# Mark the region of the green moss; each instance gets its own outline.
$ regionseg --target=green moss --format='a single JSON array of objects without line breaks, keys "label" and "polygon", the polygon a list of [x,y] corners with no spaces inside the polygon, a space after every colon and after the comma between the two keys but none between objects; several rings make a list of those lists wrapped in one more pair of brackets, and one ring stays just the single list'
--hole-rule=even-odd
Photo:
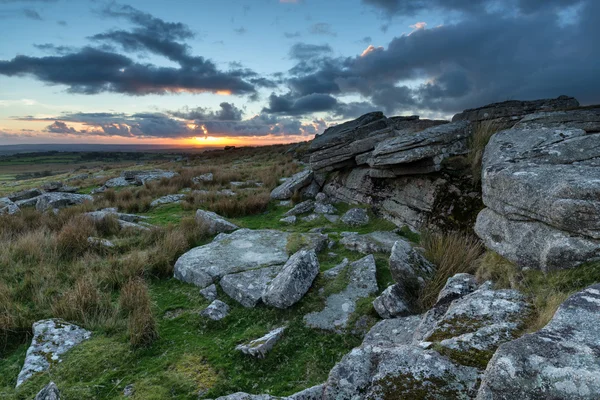
[{"label": "green moss", "polygon": [[461,398],[464,393],[452,388],[451,382],[454,377],[450,375],[445,379],[437,378],[417,379],[411,374],[399,374],[395,376],[390,376],[375,382],[374,385],[380,389],[376,391],[377,399],[388,400],[396,400],[402,398],[414,400],[454,399]]},{"label": "green moss", "polygon": [[483,318],[475,319],[469,318],[465,316],[462,316],[444,321],[443,326],[438,326],[435,332],[427,339],[430,341],[440,341],[468,333],[474,332],[487,325],[487,320]]},{"label": "green moss", "polygon": [[437,352],[447,357],[456,363],[461,365],[474,367],[483,370],[486,368],[489,361],[495,353],[495,349],[485,351],[483,350],[471,349],[467,351],[462,350],[460,351],[443,346],[439,344],[435,344],[433,347]]}]

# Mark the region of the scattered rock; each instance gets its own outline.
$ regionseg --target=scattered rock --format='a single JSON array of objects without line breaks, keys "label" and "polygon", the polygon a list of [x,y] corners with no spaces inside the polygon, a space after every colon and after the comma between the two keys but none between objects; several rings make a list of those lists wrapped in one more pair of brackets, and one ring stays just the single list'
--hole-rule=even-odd
[{"label": "scattered rock", "polygon": [[117,177],[108,180],[104,183],[103,188],[108,188],[125,187],[134,185],[134,182],[126,180],[125,178],[121,177]]},{"label": "scattered rock", "polygon": [[207,300],[211,302],[217,298],[217,290],[215,284],[212,284],[208,286],[207,287],[200,290],[200,294]]},{"label": "scattered rock", "polygon": [[323,273],[324,276],[328,278],[332,278],[338,276],[349,264],[349,260],[346,258],[344,258],[341,263],[328,270]]},{"label": "scattered rock", "polygon": [[301,193],[302,198],[310,199],[314,199],[316,195],[320,192],[321,188],[321,184],[320,186],[314,179],[309,185],[300,190],[300,195]]},{"label": "scattered rock", "polygon": [[167,195],[159,198],[151,202],[150,206],[153,207],[166,204],[179,203],[184,199],[186,198],[186,194],[170,194],[172,195]]},{"label": "scattered rock", "polygon": [[54,192],[52,193],[46,193],[38,197],[38,200],[36,204],[36,209],[41,212],[56,209],[64,208],[70,206],[82,204],[87,201],[91,202],[93,201],[93,197],[89,195]]},{"label": "scattered rock", "polygon": [[322,191],[315,196],[315,201],[322,204],[326,204],[330,203],[329,197],[324,193]]},{"label": "scattered rock", "polygon": [[470,274],[464,273],[459,273],[449,278],[443,288],[440,292],[437,299],[436,305],[445,304],[475,291],[478,287],[476,277]]},{"label": "scattered rock", "polygon": [[234,274],[225,275],[220,281],[220,285],[225,293],[245,307],[252,308],[256,306],[261,300],[263,293],[281,270],[282,266],[275,266],[271,267],[261,268]]},{"label": "scattered rock", "polygon": [[216,192],[219,195],[223,196],[227,196],[231,197],[236,196],[236,193],[233,191],[229,189],[224,189]]},{"label": "scattered rock", "polygon": [[387,231],[378,231],[362,235],[354,232],[346,232],[342,234],[343,238],[339,242],[349,250],[356,251],[364,254],[377,253],[389,253],[391,252],[395,242],[403,239],[401,237],[393,232]]},{"label": "scattered rock", "polygon": [[52,182],[47,182],[42,184],[41,187],[45,192],[55,192],[61,190],[63,186],[63,183],[59,181],[50,181]]},{"label": "scattered rock", "polygon": [[251,341],[245,344],[241,344],[236,346],[236,350],[238,350],[253,357],[264,358],[266,355],[282,337],[286,328],[285,327],[281,327],[273,330],[268,333],[260,338]]},{"label": "scattered rock", "polygon": [[373,301],[373,305],[380,317],[386,319],[410,315],[413,308],[411,303],[412,299],[410,299],[403,286],[398,284],[394,284],[385,289],[380,296]]},{"label": "scattered rock", "polygon": [[282,218],[279,220],[280,222],[292,225],[296,223],[297,222],[297,218],[295,215],[291,215],[293,216],[290,216]]},{"label": "scattered rock", "polygon": [[226,220],[214,212],[198,209],[196,212],[196,221],[206,226],[207,232],[212,235],[219,233],[226,232],[231,232],[240,228],[238,226]]},{"label": "scattered rock", "polygon": [[11,215],[18,213],[20,210],[19,206],[12,201],[7,197],[2,197],[4,198],[0,198],[0,215],[6,214]]},{"label": "scattered rock", "polygon": [[306,324],[311,327],[339,332],[346,327],[350,316],[355,310],[357,300],[372,295],[378,291],[376,276],[376,269],[375,260],[372,255],[369,255],[349,265],[349,282],[346,288],[342,292],[331,295],[327,298],[325,308],[321,311],[308,314],[303,317]]},{"label": "scattered rock", "polygon": [[313,178],[313,174],[312,170],[307,169],[296,174],[292,176],[271,192],[271,199],[284,200],[290,199],[293,196],[295,192],[310,184]]},{"label": "scattered rock", "polygon": [[341,221],[346,224],[352,226],[363,226],[368,224],[370,219],[368,215],[366,210],[362,208],[353,208],[349,210],[342,216]]},{"label": "scattered rock", "polygon": [[315,202],[311,200],[307,200],[305,201],[300,203],[296,205],[291,209],[284,214],[286,216],[293,216],[313,211],[315,206]]},{"label": "scattered rock", "polygon": [[507,399],[597,399],[600,392],[600,357],[598,350],[600,343],[598,332],[600,321],[600,284],[596,284],[572,296],[561,305],[548,325],[539,331],[501,345],[489,363],[482,381],[477,400]]},{"label": "scattered rock", "polygon": [[321,215],[313,213],[301,218],[303,222],[311,222],[317,220],[321,217]]},{"label": "scattered rock", "polygon": [[163,179],[170,179],[180,174],[171,171],[155,170],[151,171],[123,171],[122,176],[127,179],[132,180],[138,185],[143,185],[148,182],[155,181]]},{"label": "scattered rock", "polygon": [[43,193],[40,189],[36,188],[32,188],[32,189],[23,190],[18,192],[12,193],[7,196],[12,202],[14,202],[31,199],[39,196],[43,194]]},{"label": "scattered rock", "polygon": [[301,299],[311,286],[313,281],[319,273],[319,264],[315,250],[300,250],[289,258],[289,259],[265,291],[262,297],[264,303],[271,306],[284,309],[290,307]]},{"label": "scattered rock", "polygon": [[407,241],[400,239],[395,242],[392,248],[389,261],[390,271],[395,281],[403,286],[406,291],[412,292],[421,285],[423,278],[431,276],[435,270],[435,266],[430,262],[420,253],[410,245]]},{"label": "scattered rock", "polygon": [[335,214],[337,211],[335,207],[331,204],[325,204],[316,202],[314,208],[314,212],[318,214]]},{"label": "scattered rock", "polygon": [[135,393],[135,388],[133,384],[129,384],[124,388],[123,392],[123,396],[126,397],[130,397],[134,395]]},{"label": "scattered rock", "polygon": [[282,200],[280,201],[279,202],[279,206],[286,207],[291,207],[293,203],[291,200]]},{"label": "scattered rock", "polygon": [[110,248],[116,247],[114,243],[107,239],[94,237],[88,237],[87,240],[90,245],[95,246]]},{"label": "scattered rock", "polygon": [[198,184],[202,183],[203,182],[212,182],[214,178],[213,173],[206,173],[193,178],[192,179],[193,183]]},{"label": "scattered rock", "polygon": [[412,343],[414,333],[418,326],[421,320],[421,316],[415,315],[406,317],[387,319],[381,321],[374,325],[364,338],[362,346],[370,345],[384,348],[410,344]]},{"label": "scattered rock", "polygon": [[199,314],[203,316],[213,320],[218,321],[226,317],[229,313],[230,308],[227,304],[219,300],[214,300],[209,306]]},{"label": "scattered rock", "polygon": [[339,221],[340,217],[337,215],[324,214],[323,217],[331,223],[336,223]]},{"label": "scattered rock", "polygon": [[145,216],[141,216],[134,214],[121,213],[117,212],[116,208],[107,208],[102,210],[90,212],[84,214],[96,221],[101,221],[106,218],[116,218],[119,225],[122,229],[148,230],[152,225],[146,222],[145,221],[149,218]]},{"label": "scattered rock", "polygon": [[49,382],[43,389],[38,392],[34,400],[60,400],[60,392],[58,388],[54,382]]},{"label": "scattered rock", "polygon": [[59,362],[62,355],[75,346],[91,337],[91,332],[77,326],[58,319],[48,319],[39,321],[33,324],[33,335],[32,342],[27,351],[24,365],[18,376],[16,386],[19,386],[36,373],[45,371],[50,367],[50,363]]}]

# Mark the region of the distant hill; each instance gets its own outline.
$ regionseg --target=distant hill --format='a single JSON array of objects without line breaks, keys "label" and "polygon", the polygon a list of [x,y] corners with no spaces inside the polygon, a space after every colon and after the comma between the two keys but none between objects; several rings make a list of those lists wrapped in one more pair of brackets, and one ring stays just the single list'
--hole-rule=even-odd
[{"label": "distant hill", "polygon": [[218,146],[212,147],[185,147],[173,145],[153,145],[143,144],[135,145],[113,144],[19,144],[17,145],[0,145],[0,155],[6,155],[22,153],[31,153],[52,151],[67,152],[183,152],[187,153],[194,152],[202,152],[208,150],[218,149],[223,148]]}]

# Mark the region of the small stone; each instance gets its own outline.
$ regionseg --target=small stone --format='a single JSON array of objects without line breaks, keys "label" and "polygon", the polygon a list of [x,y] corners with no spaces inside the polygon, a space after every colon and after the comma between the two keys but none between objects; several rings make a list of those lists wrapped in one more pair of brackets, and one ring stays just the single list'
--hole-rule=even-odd
[{"label": "small stone", "polygon": [[133,384],[129,384],[124,388],[123,392],[123,396],[126,397],[130,397],[135,394],[135,389]]},{"label": "small stone", "polygon": [[380,317],[386,319],[410,315],[412,312],[411,300],[405,291],[403,286],[398,284],[394,284],[385,289],[382,294],[373,301],[373,305]]},{"label": "small stone", "polygon": [[106,239],[102,238],[92,237],[88,237],[87,241],[90,245],[95,246],[110,248],[111,248],[115,247],[114,243]]},{"label": "small stone", "polygon": [[307,200],[305,201],[300,203],[295,206],[284,214],[286,216],[292,216],[302,214],[313,211],[315,206],[315,202],[311,200]]},{"label": "small stone", "polygon": [[361,208],[353,208],[348,211],[342,216],[341,221],[346,224],[352,226],[363,226],[368,224],[370,220],[366,210]]},{"label": "small stone", "polygon": [[326,204],[329,203],[329,198],[325,193],[321,192],[315,196],[315,201],[322,204]]},{"label": "small stone", "polygon": [[213,173],[206,173],[193,178],[192,179],[193,183],[198,184],[204,182],[212,182],[214,178]]},{"label": "small stone", "polygon": [[286,217],[280,219],[279,221],[283,223],[285,223],[291,225],[295,224],[297,221],[297,217],[294,215]]},{"label": "small stone", "polygon": [[187,196],[184,194],[174,194],[170,195],[167,195],[159,198],[151,202],[150,206],[152,207],[156,207],[160,205],[178,203],[180,203]]},{"label": "small stone", "polygon": [[50,382],[37,394],[34,400],[60,400],[60,392],[58,388],[54,382]]},{"label": "small stone", "polygon": [[318,214],[334,214],[338,211],[336,209],[332,204],[315,203],[314,212]]},{"label": "small stone", "polygon": [[217,298],[217,291],[216,286],[215,284],[211,284],[205,288],[200,290],[200,294],[207,300],[211,302]]},{"label": "small stone", "polygon": [[245,354],[260,358],[264,358],[266,355],[282,337],[286,328],[285,327],[281,327],[273,330],[261,337],[244,344],[237,345],[235,349],[240,351]]},{"label": "small stone", "polygon": [[208,233],[212,235],[219,233],[226,232],[231,232],[240,228],[238,226],[226,220],[214,212],[198,209],[196,212],[196,221],[206,226]]},{"label": "small stone", "polygon": [[227,304],[219,300],[214,300],[209,306],[199,314],[203,316],[213,320],[218,321],[226,317],[229,313],[230,308]]}]

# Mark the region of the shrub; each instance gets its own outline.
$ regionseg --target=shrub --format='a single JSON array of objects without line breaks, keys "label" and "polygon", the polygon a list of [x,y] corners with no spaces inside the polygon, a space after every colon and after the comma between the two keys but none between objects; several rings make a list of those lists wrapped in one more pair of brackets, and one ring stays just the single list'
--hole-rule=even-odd
[{"label": "shrub", "polygon": [[441,233],[436,233],[426,232],[421,237],[421,244],[425,250],[424,254],[426,258],[436,265],[437,268],[431,280],[429,280],[421,290],[419,297],[419,302],[423,310],[431,308],[435,303],[439,293],[446,283],[448,279],[458,273],[474,273],[476,268],[475,262],[482,252],[483,247],[479,240],[469,235],[457,232]]}]

